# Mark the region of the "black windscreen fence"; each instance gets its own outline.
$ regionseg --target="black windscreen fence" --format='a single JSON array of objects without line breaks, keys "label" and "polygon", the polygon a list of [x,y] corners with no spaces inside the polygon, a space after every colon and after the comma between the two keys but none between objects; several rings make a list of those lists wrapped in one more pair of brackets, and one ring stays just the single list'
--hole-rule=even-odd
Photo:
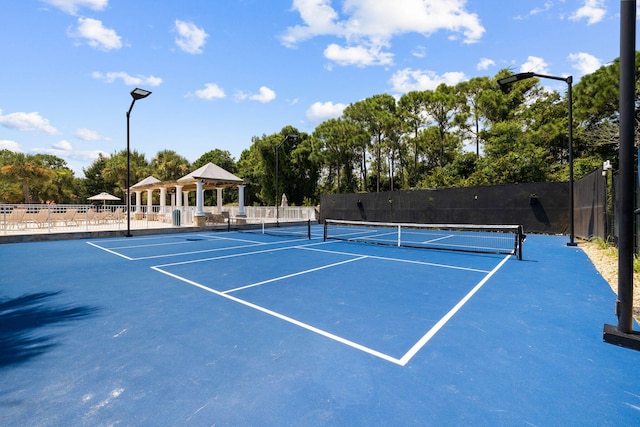
[{"label": "black windscreen fence", "polygon": [[589,239],[593,237],[599,237],[606,240],[608,235],[607,226],[607,188],[606,173],[604,176],[602,168],[599,168],[574,183],[575,236],[585,239]]},{"label": "black windscreen fence", "polygon": [[569,183],[533,183],[441,189],[352,194],[324,194],[321,199],[320,220],[330,219],[432,224],[509,224],[522,225],[525,232],[556,234],[566,234],[569,229]]},{"label": "black windscreen fence", "polygon": [[[428,224],[489,224],[522,225],[525,233],[570,234],[569,182],[533,183],[457,188],[352,194],[335,194],[323,195],[321,199],[320,220],[329,219]],[[618,232],[616,221],[616,199],[619,192],[615,173],[603,173],[602,167],[574,182],[574,233],[576,237],[587,239],[598,237],[616,244]],[[635,192],[636,213],[635,230],[636,254],[640,245],[640,185]],[[613,182],[608,183],[608,175]]]}]

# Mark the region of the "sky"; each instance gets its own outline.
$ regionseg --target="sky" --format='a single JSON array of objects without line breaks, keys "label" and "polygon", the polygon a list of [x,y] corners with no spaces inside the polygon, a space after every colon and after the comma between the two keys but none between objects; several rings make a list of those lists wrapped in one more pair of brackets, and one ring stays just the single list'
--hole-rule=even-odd
[{"label": "sky", "polygon": [[[320,122],[340,116],[347,105],[377,94],[387,93],[397,97],[409,91],[435,89],[441,82],[451,85],[480,76],[493,77],[500,69],[574,77],[574,82],[619,57],[620,2],[601,0],[179,0],[3,0],[0,31],[0,147],[25,154],[48,153],[63,158],[79,178],[100,153],[108,156],[126,148],[126,114],[132,103],[131,91],[137,87],[153,92],[149,97],[136,101],[130,115],[130,147],[151,160],[159,151],[172,149],[192,162],[212,149],[229,151],[236,160],[252,143],[252,138],[273,134],[290,125],[310,134]],[[566,83],[545,79],[549,88],[565,92]]]}]

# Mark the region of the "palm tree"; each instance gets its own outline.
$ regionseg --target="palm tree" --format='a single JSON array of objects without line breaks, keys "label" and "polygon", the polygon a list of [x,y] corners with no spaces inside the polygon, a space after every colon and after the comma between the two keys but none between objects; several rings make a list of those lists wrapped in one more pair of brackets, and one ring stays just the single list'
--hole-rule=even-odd
[{"label": "palm tree", "polygon": [[176,180],[187,174],[189,171],[189,161],[172,150],[164,150],[159,152],[158,152],[150,164],[150,167],[152,174],[162,181]]},{"label": "palm tree", "polygon": [[43,165],[38,159],[31,155],[26,155],[23,153],[15,153],[10,164],[6,164],[0,167],[0,174],[21,180],[22,184],[22,190],[25,204],[31,203],[31,200],[29,188],[29,181],[33,179],[49,179],[54,177],[55,173],[51,170]]}]

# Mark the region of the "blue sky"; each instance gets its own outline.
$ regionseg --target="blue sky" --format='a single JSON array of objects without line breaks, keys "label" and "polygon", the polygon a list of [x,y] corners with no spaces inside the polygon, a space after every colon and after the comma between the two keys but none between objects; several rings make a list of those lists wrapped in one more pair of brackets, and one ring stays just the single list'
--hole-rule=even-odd
[{"label": "blue sky", "polygon": [[[454,84],[478,76],[494,76],[501,68],[562,76],[573,75],[575,81],[619,56],[619,2],[600,0],[343,0],[24,0],[5,2],[0,15],[0,148],[27,153],[49,153],[64,158],[79,178],[100,152],[108,155],[126,148],[126,114],[131,102],[129,92],[137,86],[153,92],[148,98],[137,101],[131,114],[131,146],[151,159],[159,150],[172,149],[192,161],[213,148],[229,151],[236,160],[251,144],[251,137],[276,133],[289,124],[309,133],[322,121],[339,116],[346,105],[376,94],[387,93],[397,96],[412,90],[434,89],[440,83]],[[545,81],[550,87],[565,91],[564,82]]]}]

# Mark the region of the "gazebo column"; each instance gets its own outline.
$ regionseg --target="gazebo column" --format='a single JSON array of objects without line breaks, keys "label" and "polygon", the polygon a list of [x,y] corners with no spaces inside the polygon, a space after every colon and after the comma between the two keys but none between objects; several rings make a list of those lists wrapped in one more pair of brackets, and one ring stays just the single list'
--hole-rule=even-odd
[{"label": "gazebo column", "polygon": [[166,206],[166,202],[167,190],[165,187],[161,187],[160,190],[160,199],[159,206],[160,204],[159,215],[159,220],[164,218],[164,216],[167,212],[165,208]]},{"label": "gazebo column", "polygon": [[246,221],[246,214],[244,200],[244,193],[245,185],[239,185],[238,188],[238,200],[239,208],[236,220],[237,223],[245,223]]},{"label": "gazebo column", "polygon": [[221,214],[222,212],[223,198],[223,189],[221,188],[216,188],[217,192],[217,208],[216,210],[218,214]]},{"label": "gazebo column", "polygon": [[134,219],[141,219],[141,214],[142,216],[141,209],[142,204],[141,197],[141,191],[136,190],[135,192],[136,198],[136,206]]},{"label": "gazebo column", "polygon": [[153,190],[151,189],[147,189],[147,220],[153,219],[153,215],[152,217],[153,211],[152,198]]},{"label": "gazebo column", "polygon": [[194,219],[196,226],[201,227],[205,225],[206,220],[204,211],[203,206],[204,194],[203,181],[199,180],[196,183],[196,210]]},{"label": "gazebo column", "polygon": [[182,190],[183,186],[179,185],[176,185],[175,190],[175,206],[179,208],[180,207],[182,206]]}]

